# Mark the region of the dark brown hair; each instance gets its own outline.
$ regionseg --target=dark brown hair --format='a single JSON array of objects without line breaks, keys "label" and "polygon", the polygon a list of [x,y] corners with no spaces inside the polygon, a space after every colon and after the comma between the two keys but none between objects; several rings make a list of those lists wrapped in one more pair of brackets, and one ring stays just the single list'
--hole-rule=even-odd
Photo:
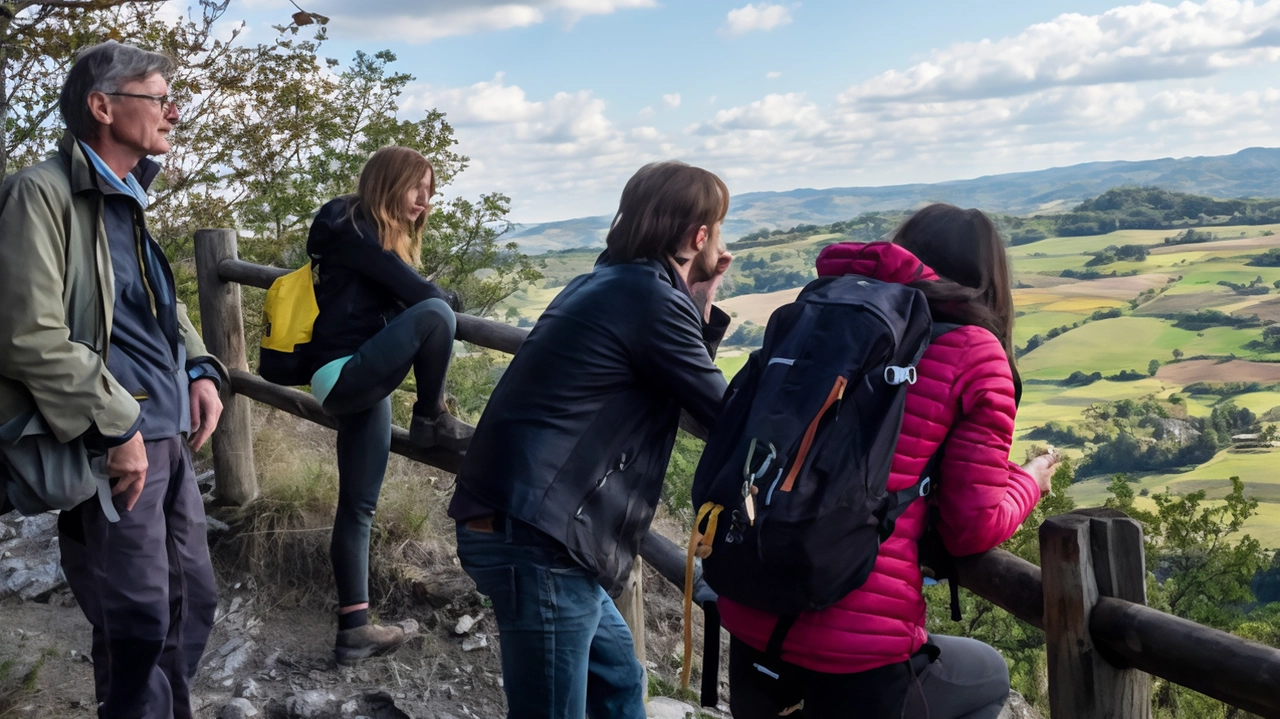
[{"label": "dark brown hair", "polygon": [[963,209],[949,204],[935,203],[920,209],[895,231],[892,242],[907,249],[941,277],[943,281],[920,281],[910,284],[925,293],[935,320],[983,326],[999,338],[1012,364],[1014,357],[1013,341],[1014,311],[1010,268],[1003,243],[995,226],[985,214],[975,209]]},{"label": "dark brown hair", "polygon": [[707,226],[709,230],[726,217],[729,204],[729,193],[723,181],[711,172],[675,160],[644,165],[627,183],[606,239],[610,259],[614,262],[628,262],[638,259],[655,259],[676,254],[682,241],[702,226]]}]

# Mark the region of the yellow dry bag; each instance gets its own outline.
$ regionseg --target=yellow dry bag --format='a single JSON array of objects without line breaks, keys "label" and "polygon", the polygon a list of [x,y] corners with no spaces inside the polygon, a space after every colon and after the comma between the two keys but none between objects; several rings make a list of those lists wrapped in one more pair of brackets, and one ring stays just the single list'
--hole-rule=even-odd
[{"label": "yellow dry bag", "polygon": [[309,364],[303,357],[306,345],[311,340],[314,323],[319,311],[315,295],[312,265],[309,261],[299,269],[277,278],[268,290],[264,305],[264,329],[261,344],[259,374],[272,383],[288,385],[302,385],[310,382]]}]

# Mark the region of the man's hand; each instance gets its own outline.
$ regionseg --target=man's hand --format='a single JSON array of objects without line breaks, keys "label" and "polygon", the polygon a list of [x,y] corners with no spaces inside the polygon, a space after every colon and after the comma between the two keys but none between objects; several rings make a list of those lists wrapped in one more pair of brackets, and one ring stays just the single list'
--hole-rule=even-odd
[{"label": "man's hand", "polygon": [[189,438],[189,445],[192,451],[198,451],[216,428],[223,409],[217,388],[212,380],[198,379],[190,384],[191,434]]},{"label": "man's hand", "polygon": [[148,461],[142,433],[136,433],[123,444],[108,449],[107,458],[107,476],[118,480],[112,488],[112,496],[124,494],[125,509],[131,512],[142,492],[148,467]]},{"label": "man's hand", "polygon": [[696,282],[690,285],[690,293],[701,312],[704,322],[710,322],[712,308],[717,290],[731,264],[733,257],[731,253],[726,250],[720,254],[711,278],[702,282]]}]

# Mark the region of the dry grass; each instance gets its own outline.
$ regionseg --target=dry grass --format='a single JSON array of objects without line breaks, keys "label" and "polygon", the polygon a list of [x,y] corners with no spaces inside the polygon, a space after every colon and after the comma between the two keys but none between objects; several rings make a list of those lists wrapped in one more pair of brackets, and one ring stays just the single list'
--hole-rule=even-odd
[{"label": "dry grass", "polygon": [[[277,602],[286,606],[333,607],[336,602],[328,550],[338,490],[334,432],[281,412],[254,405],[254,449],[259,478],[259,498],[244,508],[223,510],[215,513],[234,527],[231,536],[213,547],[220,569],[226,577],[251,577],[258,587],[269,587]],[[458,577],[437,571],[443,566],[453,567],[453,526],[445,511],[453,486],[453,476],[392,454],[375,514],[370,554],[370,592],[372,606],[390,614],[416,603],[442,601],[455,590],[466,591]]]}]

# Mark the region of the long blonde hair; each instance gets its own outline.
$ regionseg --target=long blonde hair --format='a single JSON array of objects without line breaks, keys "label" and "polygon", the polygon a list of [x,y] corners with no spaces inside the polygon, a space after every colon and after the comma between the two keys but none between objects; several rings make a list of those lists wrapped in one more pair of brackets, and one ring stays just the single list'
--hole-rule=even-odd
[{"label": "long blonde hair", "polygon": [[404,217],[403,200],[407,192],[417,186],[424,174],[431,172],[430,193],[434,197],[436,177],[431,162],[416,150],[401,146],[389,146],[377,150],[365,164],[359,177],[355,203],[375,225],[380,243],[384,250],[394,253],[409,265],[416,267],[420,264],[422,232],[430,212],[430,206],[415,220],[411,221]]}]

